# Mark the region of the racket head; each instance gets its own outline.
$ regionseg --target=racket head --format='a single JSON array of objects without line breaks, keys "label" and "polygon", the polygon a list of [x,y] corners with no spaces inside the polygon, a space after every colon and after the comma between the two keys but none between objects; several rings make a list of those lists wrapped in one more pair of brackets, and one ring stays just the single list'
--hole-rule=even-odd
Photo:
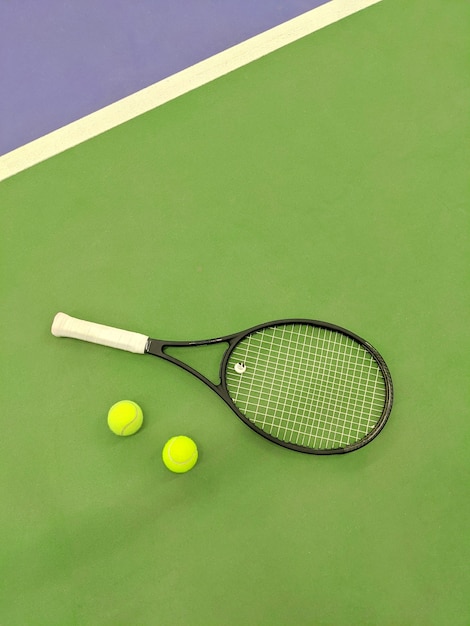
[{"label": "racket head", "polygon": [[225,399],[239,417],[255,431],[277,444],[298,451],[316,454],[334,454],[350,452],[364,446],[377,436],[384,426],[390,414],[393,401],[393,384],[388,368],[378,351],[362,338],[343,328],[325,322],[301,319],[289,319],[272,322],[254,327],[234,337],[221,364],[220,376]]}]

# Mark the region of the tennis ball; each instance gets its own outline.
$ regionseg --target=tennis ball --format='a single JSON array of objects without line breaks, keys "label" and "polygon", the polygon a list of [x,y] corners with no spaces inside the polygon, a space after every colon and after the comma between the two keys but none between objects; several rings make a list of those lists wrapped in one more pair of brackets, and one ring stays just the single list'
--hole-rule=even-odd
[{"label": "tennis ball", "polygon": [[139,405],[132,401],[128,400],[124,400],[116,403],[109,409],[108,416],[108,425],[111,431],[117,435],[122,436],[128,436],[134,434],[141,428],[143,421],[143,415],[142,410]]},{"label": "tennis ball", "polygon": [[185,473],[192,469],[198,460],[198,451],[195,442],[187,436],[174,436],[165,445],[162,452],[162,460],[166,467],[171,471],[177,473]]}]

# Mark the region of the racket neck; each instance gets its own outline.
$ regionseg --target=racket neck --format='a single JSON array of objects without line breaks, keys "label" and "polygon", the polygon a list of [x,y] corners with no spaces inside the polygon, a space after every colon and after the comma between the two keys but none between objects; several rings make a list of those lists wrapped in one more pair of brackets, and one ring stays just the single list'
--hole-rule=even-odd
[{"label": "racket neck", "polygon": [[[183,342],[185,341],[168,341],[149,338],[146,348],[146,353],[163,359],[181,368],[190,373],[203,382],[226,401],[230,401],[223,380],[224,379],[221,365],[219,365],[218,378],[217,382],[215,382],[187,362],[167,352],[168,349],[175,348],[180,348],[189,350],[194,347],[228,343],[225,338],[201,341]],[[227,352],[228,346],[225,352]]]}]

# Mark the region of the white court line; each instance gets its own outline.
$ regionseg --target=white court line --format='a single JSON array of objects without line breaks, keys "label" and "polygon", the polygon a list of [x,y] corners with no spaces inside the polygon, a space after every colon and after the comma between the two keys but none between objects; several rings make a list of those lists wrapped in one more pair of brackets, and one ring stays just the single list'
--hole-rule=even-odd
[{"label": "white court line", "polygon": [[0,157],[0,181],[9,177],[155,108],[289,44],[303,37],[377,3],[382,0],[331,0],[325,4],[247,40],[101,109],[14,150]]}]

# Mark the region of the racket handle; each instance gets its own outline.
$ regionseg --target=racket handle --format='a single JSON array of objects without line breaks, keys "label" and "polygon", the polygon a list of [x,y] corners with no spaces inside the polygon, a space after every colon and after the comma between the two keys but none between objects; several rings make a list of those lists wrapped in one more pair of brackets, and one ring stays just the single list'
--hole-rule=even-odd
[{"label": "racket handle", "polygon": [[54,319],[51,330],[52,334],[57,337],[67,337],[77,339],[111,347],[136,353],[144,354],[148,339],[145,335],[78,319],[61,312],[58,312]]}]

